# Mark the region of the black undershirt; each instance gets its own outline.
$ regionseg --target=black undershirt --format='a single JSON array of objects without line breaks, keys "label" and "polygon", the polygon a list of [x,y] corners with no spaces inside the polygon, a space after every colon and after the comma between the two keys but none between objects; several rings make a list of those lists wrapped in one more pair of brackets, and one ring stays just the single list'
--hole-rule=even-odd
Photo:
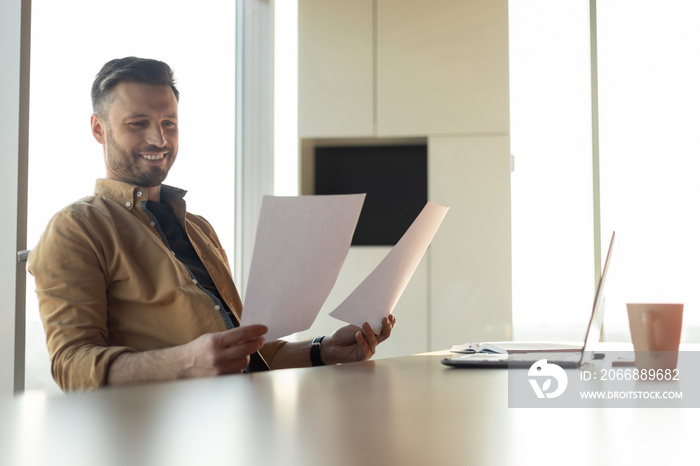
[{"label": "black undershirt", "polygon": [[188,237],[184,228],[178,221],[169,205],[152,201],[147,201],[147,209],[155,216],[166,239],[169,248],[175,253],[175,257],[179,259],[190,271],[199,284],[207,291],[217,298],[231,318],[235,326],[235,321],[230,310],[220,295],[207,270],[197,254]]}]

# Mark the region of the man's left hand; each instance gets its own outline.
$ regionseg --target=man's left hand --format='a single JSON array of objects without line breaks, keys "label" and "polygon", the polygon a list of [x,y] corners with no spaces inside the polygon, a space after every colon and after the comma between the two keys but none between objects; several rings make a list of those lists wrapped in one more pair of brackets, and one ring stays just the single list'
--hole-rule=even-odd
[{"label": "man's left hand", "polygon": [[361,328],[355,325],[349,325],[339,328],[332,334],[324,339],[321,346],[321,360],[326,364],[332,364],[354,362],[368,360],[375,354],[377,345],[385,340],[390,336],[396,320],[392,314],[382,320],[382,329],[380,335],[375,335],[369,324],[365,322]]}]

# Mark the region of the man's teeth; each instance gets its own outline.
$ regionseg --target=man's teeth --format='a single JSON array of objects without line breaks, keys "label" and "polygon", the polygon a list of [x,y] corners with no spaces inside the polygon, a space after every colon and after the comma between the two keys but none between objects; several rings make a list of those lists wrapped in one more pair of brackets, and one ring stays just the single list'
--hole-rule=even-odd
[{"label": "man's teeth", "polygon": [[164,156],[164,154],[151,155],[152,154],[140,154],[141,157],[147,160],[158,160],[163,158]]}]

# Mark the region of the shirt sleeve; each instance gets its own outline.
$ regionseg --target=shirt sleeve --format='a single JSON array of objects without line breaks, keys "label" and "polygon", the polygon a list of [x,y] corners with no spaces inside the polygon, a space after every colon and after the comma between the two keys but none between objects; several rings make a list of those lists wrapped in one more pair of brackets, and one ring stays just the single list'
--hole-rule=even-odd
[{"label": "shirt sleeve", "polygon": [[105,385],[110,364],[121,354],[134,349],[108,345],[107,285],[109,278],[107,274],[108,269],[100,243],[84,217],[69,208],[60,212],[52,219],[37,246],[30,252],[27,268],[34,277],[39,304],[39,310],[46,335],[53,376],[60,388],[65,391],[91,389]]}]

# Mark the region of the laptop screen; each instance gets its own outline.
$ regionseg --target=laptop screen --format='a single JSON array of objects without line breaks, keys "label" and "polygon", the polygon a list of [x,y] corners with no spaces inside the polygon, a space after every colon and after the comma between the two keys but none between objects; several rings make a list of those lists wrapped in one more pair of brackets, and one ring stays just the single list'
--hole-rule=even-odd
[{"label": "laptop screen", "polygon": [[586,362],[593,357],[590,349],[599,341],[601,336],[604,313],[605,302],[604,289],[606,279],[614,247],[615,237],[615,232],[613,232],[604,266],[601,275],[594,300],[591,316],[583,347],[581,363]]}]

